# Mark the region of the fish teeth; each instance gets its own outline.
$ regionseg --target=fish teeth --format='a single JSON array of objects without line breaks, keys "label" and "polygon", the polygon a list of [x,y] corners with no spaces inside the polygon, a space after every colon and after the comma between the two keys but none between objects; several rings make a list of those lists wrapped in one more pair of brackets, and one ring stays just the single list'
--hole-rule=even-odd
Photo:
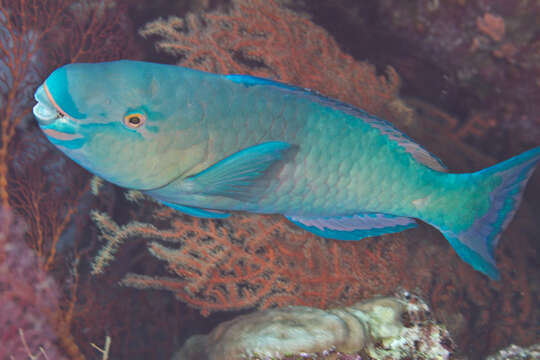
[{"label": "fish teeth", "polygon": [[43,85],[40,85],[34,94],[34,99],[38,102],[45,103],[49,103],[49,100],[47,96]]},{"label": "fish teeth", "polygon": [[60,116],[58,112],[48,98],[43,86],[42,84],[35,93],[34,97],[37,103],[33,108],[33,113],[38,120],[41,125],[47,125],[51,123],[55,120]]}]

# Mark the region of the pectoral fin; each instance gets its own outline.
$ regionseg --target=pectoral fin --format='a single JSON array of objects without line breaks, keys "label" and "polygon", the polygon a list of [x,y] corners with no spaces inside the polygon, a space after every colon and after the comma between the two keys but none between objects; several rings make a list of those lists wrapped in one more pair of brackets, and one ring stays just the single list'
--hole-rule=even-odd
[{"label": "pectoral fin", "polygon": [[216,210],[203,209],[192,207],[161,201],[165,205],[188,215],[201,218],[225,218],[231,215],[226,213]]},{"label": "pectoral fin", "polygon": [[194,194],[209,196],[221,196],[231,198],[238,200],[247,201],[253,200],[256,196],[262,192],[267,185],[266,176],[274,165],[280,165],[286,151],[291,148],[291,145],[283,142],[268,142],[244,149],[224,159],[198,174],[183,181],[183,188]]},{"label": "pectoral fin", "polygon": [[416,227],[416,223],[414,219],[410,218],[378,213],[359,213],[351,216],[333,217],[309,218],[293,216],[286,216],[289,220],[298,226],[317,235],[322,237],[343,240],[359,240],[366,237],[382,235],[383,234],[399,232],[407,229]]}]

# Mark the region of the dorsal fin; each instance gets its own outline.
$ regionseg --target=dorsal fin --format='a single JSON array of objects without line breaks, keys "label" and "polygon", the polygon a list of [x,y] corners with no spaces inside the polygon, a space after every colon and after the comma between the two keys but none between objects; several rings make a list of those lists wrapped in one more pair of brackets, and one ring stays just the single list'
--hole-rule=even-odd
[{"label": "dorsal fin", "polygon": [[437,171],[446,172],[447,169],[440,159],[415,142],[389,122],[385,120],[378,118],[360,109],[348,104],[324,96],[315,91],[290,85],[269,79],[256,77],[247,75],[226,75],[225,77],[229,80],[249,86],[272,86],[286,92],[290,92],[296,95],[305,97],[311,100],[330,107],[359,118],[380,131],[390,139],[397,142],[400,146],[416,160],[430,168]]},{"label": "dorsal fin", "polygon": [[396,141],[408,153],[416,160],[421,163],[434,170],[443,172],[447,172],[448,170],[441,160],[439,159],[399,130],[387,121],[369,115],[363,118],[371,126],[380,130],[382,134],[386,135],[390,139]]}]

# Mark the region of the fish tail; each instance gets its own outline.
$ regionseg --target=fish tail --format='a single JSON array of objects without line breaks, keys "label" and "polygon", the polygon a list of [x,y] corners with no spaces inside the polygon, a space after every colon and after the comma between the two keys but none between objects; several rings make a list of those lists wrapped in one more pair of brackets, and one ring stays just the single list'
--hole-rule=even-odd
[{"label": "fish tail", "polygon": [[[449,181],[459,186],[454,187],[459,191],[451,191],[439,205],[446,203],[452,205],[446,207],[446,214],[440,214],[434,222],[425,219],[439,229],[447,239],[461,258],[475,269],[494,279],[499,279],[500,275],[495,263],[494,252],[501,234],[513,217],[519,207],[526,184],[540,160],[540,146],[510,159],[480,171],[469,174],[449,174]],[[449,207],[453,213],[448,213]]]}]

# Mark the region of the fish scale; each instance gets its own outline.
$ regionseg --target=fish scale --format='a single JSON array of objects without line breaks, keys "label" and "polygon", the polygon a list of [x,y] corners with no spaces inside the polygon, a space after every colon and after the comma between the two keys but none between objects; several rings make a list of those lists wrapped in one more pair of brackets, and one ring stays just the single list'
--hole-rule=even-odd
[{"label": "fish scale", "polygon": [[415,226],[415,217],[439,229],[463,260],[492,278],[499,278],[493,254],[501,233],[515,214],[527,182],[540,159],[540,146],[489,168],[470,174],[448,174],[439,160],[389,123],[352,106],[308,90],[265,79],[242,75],[218,75],[175,66],[125,60],[92,64],[70,64],[55,70],[36,91],[34,113],[39,125],[49,140],[68,156],[93,173],[120,186],[141,191],[170,207],[193,216],[224,219],[233,211],[282,214],[298,226],[319,236],[342,240],[358,240],[366,237],[402,231]]}]

